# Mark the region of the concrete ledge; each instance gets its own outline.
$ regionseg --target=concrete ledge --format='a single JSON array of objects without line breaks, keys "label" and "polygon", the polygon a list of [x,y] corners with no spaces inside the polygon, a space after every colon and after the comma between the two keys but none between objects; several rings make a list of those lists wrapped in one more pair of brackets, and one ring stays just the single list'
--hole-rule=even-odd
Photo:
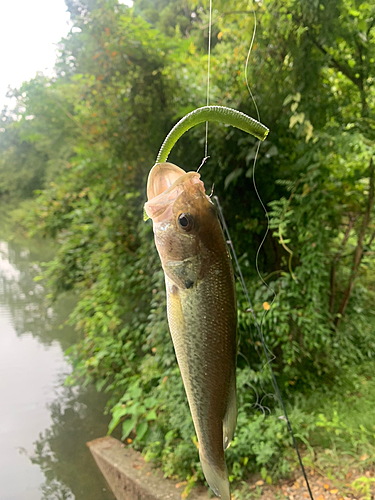
[{"label": "concrete ledge", "polygon": [[[181,494],[184,489],[184,485],[180,485],[176,481],[172,481],[164,478],[161,471],[153,468],[151,463],[146,463],[141,454],[135,450],[126,448],[121,442],[111,436],[107,436],[86,443],[100,470],[104,476],[113,493],[117,500],[181,500]],[[207,490],[204,488],[197,488],[190,493],[189,500],[208,500]]]}]

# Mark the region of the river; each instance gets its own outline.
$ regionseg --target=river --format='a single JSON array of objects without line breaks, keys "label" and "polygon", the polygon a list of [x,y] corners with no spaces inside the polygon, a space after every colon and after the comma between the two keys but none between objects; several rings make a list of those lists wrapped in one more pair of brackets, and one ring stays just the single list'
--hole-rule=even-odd
[{"label": "river", "polygon": [[109,418],[102,413],[107,399],[92,387],[66,387],[63,380],[72,371],[63,353],[76,340],[76,333],[72,327],[59,328],[73,307],[73,299],[65,298],[52,307],[47,305],[45,287],[32,279],[41,272],[40,262],[47,261],[53,256],[53,252],[45,242],[34,240],[18,243],[0,239],[0,500],[114,500],[86,446],[87,441],[105,435]]}]

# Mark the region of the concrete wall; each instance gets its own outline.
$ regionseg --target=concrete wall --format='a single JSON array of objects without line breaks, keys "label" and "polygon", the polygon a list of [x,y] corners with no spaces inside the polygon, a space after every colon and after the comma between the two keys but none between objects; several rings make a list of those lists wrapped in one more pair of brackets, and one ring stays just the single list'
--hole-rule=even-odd
[{"label": "concrete wall", "polygon": [[[181,494],[184,490],[185,484],[181,484],[164,478],[160,470],[153,468],[151,463],[146,463],[141,454],[135,450],[126,448],[124,444],[112,437],[107,436],[87,443],[88,446],[100,470],[104,476],[113,493],[117,500],[181,500]],[[194,489],[189,496],[189,500],[208,500],[207,490],[205,487]]]}]

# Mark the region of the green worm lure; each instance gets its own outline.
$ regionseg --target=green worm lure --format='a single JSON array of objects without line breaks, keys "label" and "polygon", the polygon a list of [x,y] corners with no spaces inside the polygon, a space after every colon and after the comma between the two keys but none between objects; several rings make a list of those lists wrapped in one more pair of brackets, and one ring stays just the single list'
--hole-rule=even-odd
[{"label": "green worm lure", "polygon": [[254,136],[262,141],[267,137],[269,130],[265,125],[243,113],[228,107],[218,106],[206,106],[197,109],[188,114],[177,123],[166,137],[161,147],[157,157],[156,163],[161,163],[166,162],[169,154],[171,150],[180,137],[187,131],[198,124],[205,122],[217,122],[233,126],[246,132]]}]

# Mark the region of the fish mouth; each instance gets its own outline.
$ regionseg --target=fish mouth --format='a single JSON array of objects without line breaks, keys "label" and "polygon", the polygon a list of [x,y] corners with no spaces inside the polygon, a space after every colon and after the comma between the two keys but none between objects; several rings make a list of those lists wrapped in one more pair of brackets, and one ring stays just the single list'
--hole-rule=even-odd
[{"label": "fish mouth", "polygon": [[148,216],[156,223],[171,217],[173,204],[187,186],[187,184],[195,184],[200,183],[203,187],[203,183],[200,179],[200,174],[196,172],[190,172],[186,173],[183,169],[171,163],[157,163],[151,170],[148,177],[147,188],[147,196],[148,200],[145,206],[145,210]]}]

